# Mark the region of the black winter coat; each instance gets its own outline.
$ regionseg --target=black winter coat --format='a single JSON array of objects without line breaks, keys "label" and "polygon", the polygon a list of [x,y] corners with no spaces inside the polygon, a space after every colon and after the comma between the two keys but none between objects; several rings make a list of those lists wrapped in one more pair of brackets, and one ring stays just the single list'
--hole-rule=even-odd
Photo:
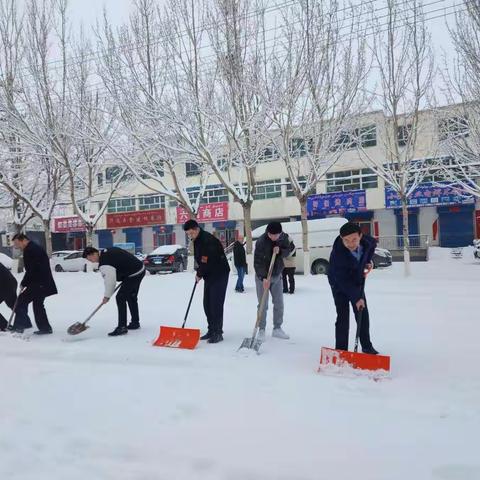
[{"label": "black winter coat", "polygon": [[25,270],[26,272],[21,282],[21,287],[31,288],[43,296],[47,297],[58,293],[52,274],[49,259],[44,249],[31,240],[23,251],[23,255]]},{"label": "black winter coat", "polygon": [[222,243],[210,233],[200,229],[199,235],[194,241],[194,256],[196,264],[196,270],[199,277],[207,280],[218,276],[228,274],[230,269],[224,250]]},{"label": "black winter coat", "polygon": [[344,245],[340,236],[335,240],[330,257],[330,261],[328,273],[328,279],[334,295],[338,292],[348,297],[351,302],[355,303],[362,298],[361,292],[365,281],[364,274],[364,270],[367,263],[370,263],[375,252],[376,242],[374,238],[367,235],[363,235],[360,242],[363,248],[363,252],[360,261],[357,261],[352,254]]},{"label": "black winter coat", "polygon": [[0,262],[0,302],[8,298],[12,298],[16,295],[17,285],[17,281],[10,271]]},{"label": "black winter coat", "polygon": [[233,252],[234,262],[235,267],[246,267],[247,265],[246,258],[246,254],[244,246],[241,242],[237,240],[234,244],[233,248]]},{"label": "black winter coat", "polygon": [[287,257],[295,248],[293,242],[290,242],[288,235],[282,232],[278,240],[274,242],[269,238],[267,233],[265,233],[256,241],[254,255],[254,267],[256,275],[262,280],[267,278],[274,247],[277,246],[280,248],[280,254],[276,256],[272,273],[273,277],[281,274],[283,270],[284,266],[283,258]]}]

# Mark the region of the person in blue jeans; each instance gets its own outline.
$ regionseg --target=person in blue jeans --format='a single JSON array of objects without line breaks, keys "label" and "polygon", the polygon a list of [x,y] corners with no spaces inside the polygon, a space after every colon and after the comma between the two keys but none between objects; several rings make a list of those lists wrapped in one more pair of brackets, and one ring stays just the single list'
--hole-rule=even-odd
[{"label": "person in blue jeans", "polygon": [[242,293],[244,292],[244,287],[243,282],[247,267],[246,256],[243,239],[243,235],[239,235],[233,246],[233,250],[234,264],[236,268],[238,276],[235,291]]}]

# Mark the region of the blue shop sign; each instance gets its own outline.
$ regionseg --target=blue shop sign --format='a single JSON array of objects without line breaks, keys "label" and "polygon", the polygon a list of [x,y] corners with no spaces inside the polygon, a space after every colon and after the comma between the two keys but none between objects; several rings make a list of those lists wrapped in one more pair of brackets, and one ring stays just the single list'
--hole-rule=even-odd
[{"label": "blue shop sign", "polygon": [[354,190],[354,191],[330,193],[326,194],[318,194],[309,196],[307,202],[307,211],[309,217],[313,217],[325,215],[352,213],[366,210],[366,197],[365,190]]}]

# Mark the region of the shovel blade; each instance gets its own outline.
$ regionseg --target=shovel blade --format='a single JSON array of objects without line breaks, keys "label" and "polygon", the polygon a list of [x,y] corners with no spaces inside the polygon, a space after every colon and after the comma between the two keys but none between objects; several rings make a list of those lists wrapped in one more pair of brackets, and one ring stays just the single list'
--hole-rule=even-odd
[{"label": "shovel blade", "polygon": [[377,355],[339,350],[325,347],[321,347],[320,367],[324,366],[334,365],[340,367],[349,367],[355,369],[374,371],[381,370],[388,372],[390,371],[390,356],[381,355]]},{"label": "shovel blade", "polygon": [[90,327],[84,323],[80,322],[76,322],[69,327],[67,331],[69,335],[75,335],[79,334],[83,332]]},{"label": "shovel blade", "polygon": [[154,346],[187,349],[194,349],[198,343],[200,338],[200,329],[178,328],[165,326],[161,326],[159,336],[153,343]]},{"label": "shovel blade", "polygon": [[261,345],[262,343],[259,339],[250,337],[251,338],[244,338],[241,345],[240,344],[239,350],[244,349],[242,348],[252,349],[258,353]]}]

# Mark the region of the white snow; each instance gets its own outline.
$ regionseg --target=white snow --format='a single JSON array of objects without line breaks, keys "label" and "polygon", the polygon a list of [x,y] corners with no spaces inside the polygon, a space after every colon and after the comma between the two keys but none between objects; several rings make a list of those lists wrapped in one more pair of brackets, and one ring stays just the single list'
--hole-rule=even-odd
[{"label": "white snow", "polygon": [[158,247],[149,254],[152,255],[168,255],[173,254],[179,249],[184,248],[186,248],[180,245],[164,245],[159,247]]},{"label": "white snow", "polygon": [[[98,273],[56,273],[60,294],[46,301],[55,334],[27,341],[0,334],[0,478],[6,480],[316,480],[476,480],[480,478],[478,439],[480,428],[480,321],[478,313],[480,261],[474,261],[470,247],[459,260],[451,258],[449,249],[433,248],[429,263],[412,263],[412,278],[404,279],[402,263],[370,274],[367,287],[374,347],[392,358],[391,379],[375,382],[366,377],[322,375],[317,372],[321,346],[334,346],[335,309],[325,276],[297,277],[297,293],[285,296],[285,330],[292,338],[287,341],[271,338],[271,309],[267,339],[258,356],[236,352],[243,338],[251,335],[257,307],[252,274],[246,277],[246,294],[234,294],[235,274],[230,277],[225,316],[225,341],[217,345],[200,344],[195,351],[151,347],[161,325],[180,326],[194,280],[192,273],[146,277],[140,294],[142,329],[117,339],[105,336],[115,326],[116,306],[112,300],[91,322],[91,329],[73,338],[65,333],[72,322],[84,319],[102,298],[102,280]],[[187,326],[205,329],[201,290],[195,296]],[[9,315],[6,306],[1,305],[2,314]]]},{"label": "white snow", "polygon": [[12,268],[13,260],[9,256],[5,254],[0,252],[0,263],[2,263],[6,268],[10,269]]}]

